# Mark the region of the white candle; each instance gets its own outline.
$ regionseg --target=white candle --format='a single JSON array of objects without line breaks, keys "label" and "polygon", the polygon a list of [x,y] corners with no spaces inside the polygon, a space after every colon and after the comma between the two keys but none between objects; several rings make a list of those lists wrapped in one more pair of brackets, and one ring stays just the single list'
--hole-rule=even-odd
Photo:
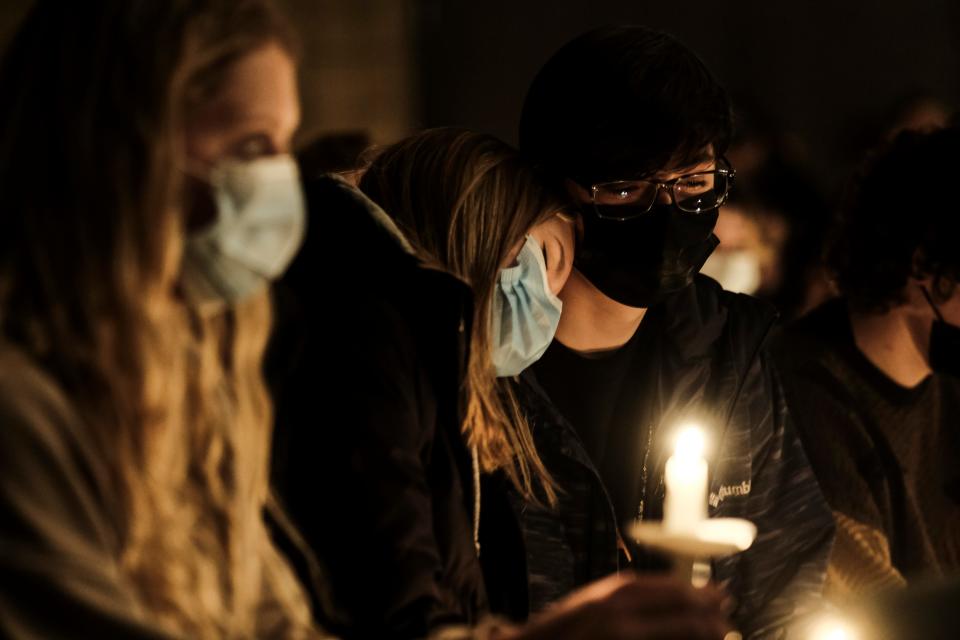
[{"label": "white candle", "polygon": [[665,486],[666,490],[663,525],[666,530],[673,533],[693,534],[697,527],[707,516],[707,463],[703,456],[704,448],[704,434],[698,427],[686,427],[679,432],[674,453],[667,461],[665,471]]}]

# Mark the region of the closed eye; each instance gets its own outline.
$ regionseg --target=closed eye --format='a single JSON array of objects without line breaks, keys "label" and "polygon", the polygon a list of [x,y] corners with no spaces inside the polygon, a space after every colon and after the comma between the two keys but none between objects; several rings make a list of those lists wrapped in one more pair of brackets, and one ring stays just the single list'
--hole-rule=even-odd
[{"label": "closed eye", "polygon": [[277,154],[279,151],[268,134],[264,133],[256,133],[244,137],[230,145],[228,153],[231,157],[241,160],[252,160],[263,157]]}]

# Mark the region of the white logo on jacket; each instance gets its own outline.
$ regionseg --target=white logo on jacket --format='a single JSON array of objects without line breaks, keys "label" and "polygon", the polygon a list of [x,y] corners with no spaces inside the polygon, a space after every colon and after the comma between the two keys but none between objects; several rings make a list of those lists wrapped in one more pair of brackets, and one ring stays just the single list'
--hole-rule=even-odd
[{"label": "white logo on jacket", "polygon": [[741,497],[749,495],[751,488],[751,483],[749,480],[733,485],[720,485],[718,492],[710,492],[708,501],[711,507],[716,508],[728,497],[736,496]]}]

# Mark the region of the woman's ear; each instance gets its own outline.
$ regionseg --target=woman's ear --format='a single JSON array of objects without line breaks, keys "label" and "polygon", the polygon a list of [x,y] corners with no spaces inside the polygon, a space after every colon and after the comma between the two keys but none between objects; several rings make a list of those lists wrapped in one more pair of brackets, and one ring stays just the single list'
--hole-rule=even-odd
[{"label": "woman's ear", "polygon": [[531,229],[531,234],[537,241],[543,249],[546,267],[548,285],[552,293],[556,295],[563,289],[572,270],[576,237],[575,220],[557,215]]}]

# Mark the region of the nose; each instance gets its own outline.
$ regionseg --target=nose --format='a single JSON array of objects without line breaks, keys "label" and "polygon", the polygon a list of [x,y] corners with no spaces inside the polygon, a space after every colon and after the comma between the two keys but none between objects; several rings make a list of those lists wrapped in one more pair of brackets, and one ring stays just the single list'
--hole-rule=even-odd
[{"label": "nose", "polygon": [[655,204],[667,205],[672,204],[673,200],[670,186],[663,184],[657,184],[657,193],[655,199]]}]

